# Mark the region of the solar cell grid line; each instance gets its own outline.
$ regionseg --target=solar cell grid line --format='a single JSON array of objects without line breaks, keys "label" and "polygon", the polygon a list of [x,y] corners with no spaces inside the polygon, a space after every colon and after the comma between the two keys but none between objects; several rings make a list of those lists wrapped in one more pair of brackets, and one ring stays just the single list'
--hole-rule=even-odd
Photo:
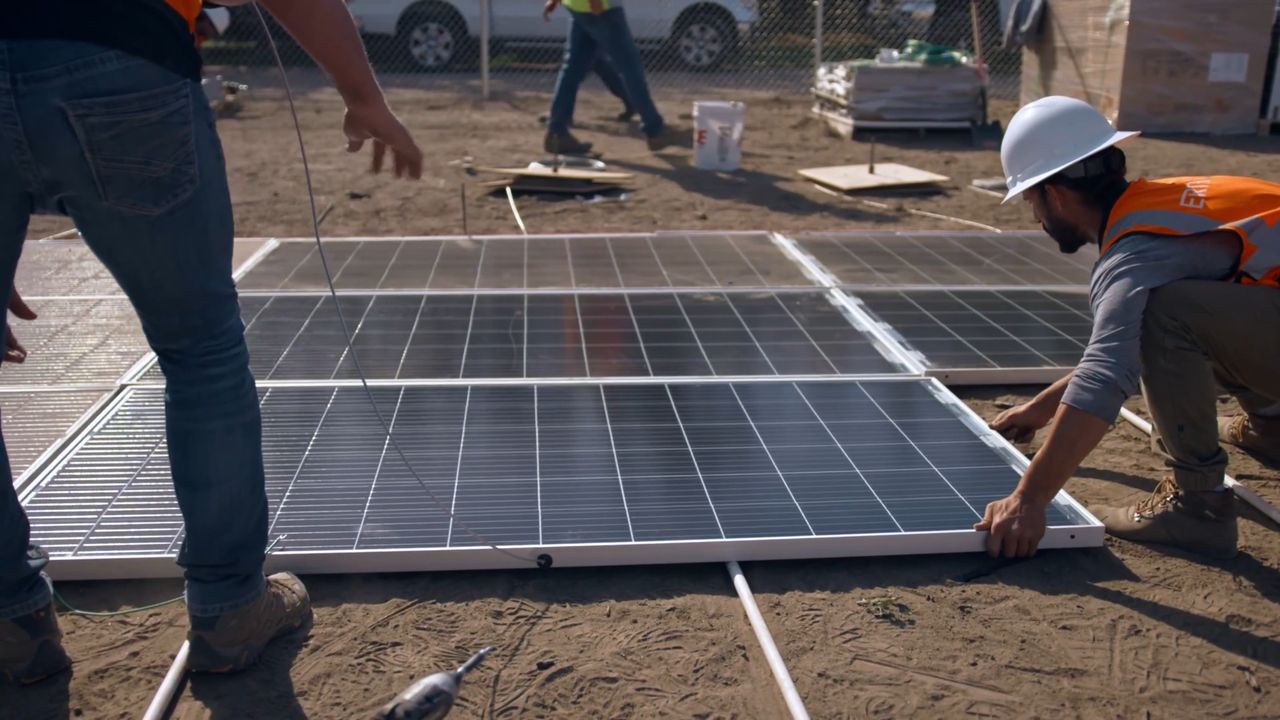
[{"label": "solar cell grid line", "polygon": [[794,504],[810,533],[816,535],[816,531],[805,513],[803,508],[792,490],[788,481],[765,440],[742,400],[737,389],[732,385],[728,385],[729,389],[751,428],[769,460],[770,465],[781,481],[788,496]]},{"label": "solar cell grid line", "polygon": [[1041,233],[1016,232],[998,234],[972,233],[905,232],[888,234],[872,233],[809,233],[798,236],[800,246],[833,271],[841,286],[884,285],[908,286],[989,285],[1086,285],[1092,263],[1087,259],[1054,252],[1047,238]]},{"label": "solar cell grid line", "polygon": [[105,401],[108,392],[103,390],[48,391],[34,390],[30,391],[0,393],[0,410],[5,444],[15,485],[22,487],[27,469],[59,441],[64,438],[85,415]]},{"label": "solar cell grid line", "polygon": [[690,461],[695,471],[721,538],[728,538],[724,525],[716,508],[716,504],[712,497],[704,474],[699,463],[687,430],[681,417],[670,384],[664,387],[672,415],[675,419],[689,456]]},{"label": "solar cell grid line", "polygon": [[[999,363],[973,345],[971,341],[961,335],[951,324],[944,322],[933,313],[921,305],[919,301],[913,297],[904,296],[903,297],[916,308],[936,323],[939,327],[943,328],[966,347],[978,356],[991,367],[1000,367]],[[926,350],[926,357],[930,356]]]},{"label": "solar cell grid line", "polygon": [[861,390],[876,406],[884,416],[902,436],[920,455],[927,462],[929,466],[970,510],[978,520],[982,519],[983,513],[978,511],[960,491],[952,484],[950,480],[934,463],[920,447],[902,428],[892,415],[885,411],[881,405],[872,394],[867,391],[865,387],[859,386]]},{"label": "solar cell grid line", "polygon": [[291,477],[271,518],[268,530],[269,537],[279,520],[282,512],[286,509],[289,498],[306,464],[307,459],[315,445],[316,440],[338,394],[338,389],[334,388],[329,394],[329,398],[311,435]]},{"label": "solar cell grid line", "polygon": [[14,331],[29,351],[27,359],[23,364],[5,363],[0,372],[0,386],[21,386],[77,385],[115,382],[150,350],[131,304],[124,298],[70,298],[29,300],[38,317],[34,320],[15,324]]},{"label": "solar cell grid line", "polygon": [[880,289],[858,291],[858,298],[883,321],[889,324],[910,347],[924,354],[932,367],[954,370],[981,368],[1064,368],[1076,365],[1088,341],[1093,325],[1086,310],[1088,298],[1083,292],[1045,291],[1033,288],[1022,290],[986,290],[981,288],[902,290]]},{"label": "solar cell grid line", "polygon": [[[994,327],[999,329],[1009,337],[1040,358],[1046,366],[1052,366],[1058,364],[1051,358],[1033,346],[1025,339],[1014,332],[1009,331],[1004,324],[994,320],[961,295],[948,290],[947,295],[956,300]],[[1052,332],[1073,341],[1071,337],[1057,330],[1053,325],[1041,321],[1037,316],[1006,300],[999,299],[1005,304],[1013,308],[1014,316],[1020,316],[1043,326]]]},{"label": "solar cell grid line", "polygon": [[868,491],[883,510],[898,531],[904,532],[905,530],[893,514],[859,467],[850,455],[848,450],[841,444],[831,428],[818,412],[800,387],[796,386],[797,393],[803,401],[805,405],[817,420],[826,434],[836,446],[857,475],[860,481],[867,487]]},{"label": "solar cell grid line", "polygon": [[359,547],[361,538],[365,528],[370,506],[377,489],[377,483],[381,475],[394,435],[397,421],[405,392],[404,388],[400,388],[396,395],[396,404],[387,425],[387,432],[383,441],[378,463],[371,481],[353,543],[352,549]]}]

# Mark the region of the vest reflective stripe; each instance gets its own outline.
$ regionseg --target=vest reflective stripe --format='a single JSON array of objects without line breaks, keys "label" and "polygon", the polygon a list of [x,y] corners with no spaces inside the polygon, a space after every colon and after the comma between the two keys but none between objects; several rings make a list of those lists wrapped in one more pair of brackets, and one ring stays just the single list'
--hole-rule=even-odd
[{"label": "vest reflective stripe", "polygon": [[1236,273],[1241,283],[1280,286],[1280,184],[1247,178],[1223,176],[1137,180],[1131,183],[1113,208],[1104,229],[1101,252],[1105,254],[1117,242],[1125,236],[1136,233],[1170,236],[1185,236],[1217,230],[1232,230],[1241,240],[1241,253]]},{"label": "vest reflective stripe", "polygon": [[[562,0],[562,5],[567,9],[571,11],[583,13],[590,13],[591,9],[589,0]],[[609,0],[601,0],[602,10],[608,10],[611,6]]]},{"label": "vest reflective stripe", "polygon": [[165,0],[166,4],[181,16],[186,23],[190,32],[195,33],[195,23],[202,8],[202,0]]}]

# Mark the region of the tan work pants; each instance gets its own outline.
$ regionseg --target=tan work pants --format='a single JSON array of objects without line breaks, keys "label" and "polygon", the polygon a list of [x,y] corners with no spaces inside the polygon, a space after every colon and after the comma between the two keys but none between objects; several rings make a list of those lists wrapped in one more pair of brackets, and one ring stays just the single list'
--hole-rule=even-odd
[{"label": "tan work pants", "polygon": [[1235,397],[1250,416],[1272,418],[1259,426],[1279,427],[1276,416],[1280,416],[1280,289],[1211,281],[1183,280],[1158,288],[1150,294],[1144,314],[1141,348],[1143,390],[1156,427],[1152,446],[1164,455],[1179,487],[1187,491],[1209,490],[1221,484],[1228,457],[1219,444],[1216,417],[1217,384]]}]

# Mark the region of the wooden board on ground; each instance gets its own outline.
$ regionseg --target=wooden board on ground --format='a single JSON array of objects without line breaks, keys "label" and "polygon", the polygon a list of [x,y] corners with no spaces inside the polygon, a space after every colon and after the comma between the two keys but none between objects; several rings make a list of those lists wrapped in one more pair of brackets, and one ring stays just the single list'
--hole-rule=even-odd
[{"label": "wooden board on ground", "polygon": [[867,164],[800,169],[798,173],[805,178],[829,187],[845,192],[878,188],[895,187],[936,183],[948,181],[948,177],[916,168],[895,163],[876,163],[873,172]]},{"label": "wooden board on ground", "polygon": [[502,189],[510,186],[514,191],[554,193],[576,195],[597,193],[619,188],[616,183],[575,180],[544,180],[540,178],[525,178],[513,177],[477,183],[480,187],[492,189]]},{"label": "wooden board on ground", "polygon": [[563,167],[556,169],[538,167],[508,168],[477,167],[476,171],[493,173],[530,178],[537,178],[615,182],[629,180],[635,177],[629,173],[600,171],[581,168]]}]

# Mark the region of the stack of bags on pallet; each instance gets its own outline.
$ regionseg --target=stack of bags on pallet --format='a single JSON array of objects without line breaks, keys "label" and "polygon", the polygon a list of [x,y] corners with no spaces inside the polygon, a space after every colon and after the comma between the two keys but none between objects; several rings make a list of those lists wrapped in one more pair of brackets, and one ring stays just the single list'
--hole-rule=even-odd
[{"label": "stack of bags on pallet", "polygon": [[962,53],[912,40],[902,51],[883,51],[877,59],[826,63],[819,66],[814,91],[818,110],[849,117],[854,121],[902,122],[905,126],[913,122],[981,122],[983,118],[982,79],[975,65]]}]

